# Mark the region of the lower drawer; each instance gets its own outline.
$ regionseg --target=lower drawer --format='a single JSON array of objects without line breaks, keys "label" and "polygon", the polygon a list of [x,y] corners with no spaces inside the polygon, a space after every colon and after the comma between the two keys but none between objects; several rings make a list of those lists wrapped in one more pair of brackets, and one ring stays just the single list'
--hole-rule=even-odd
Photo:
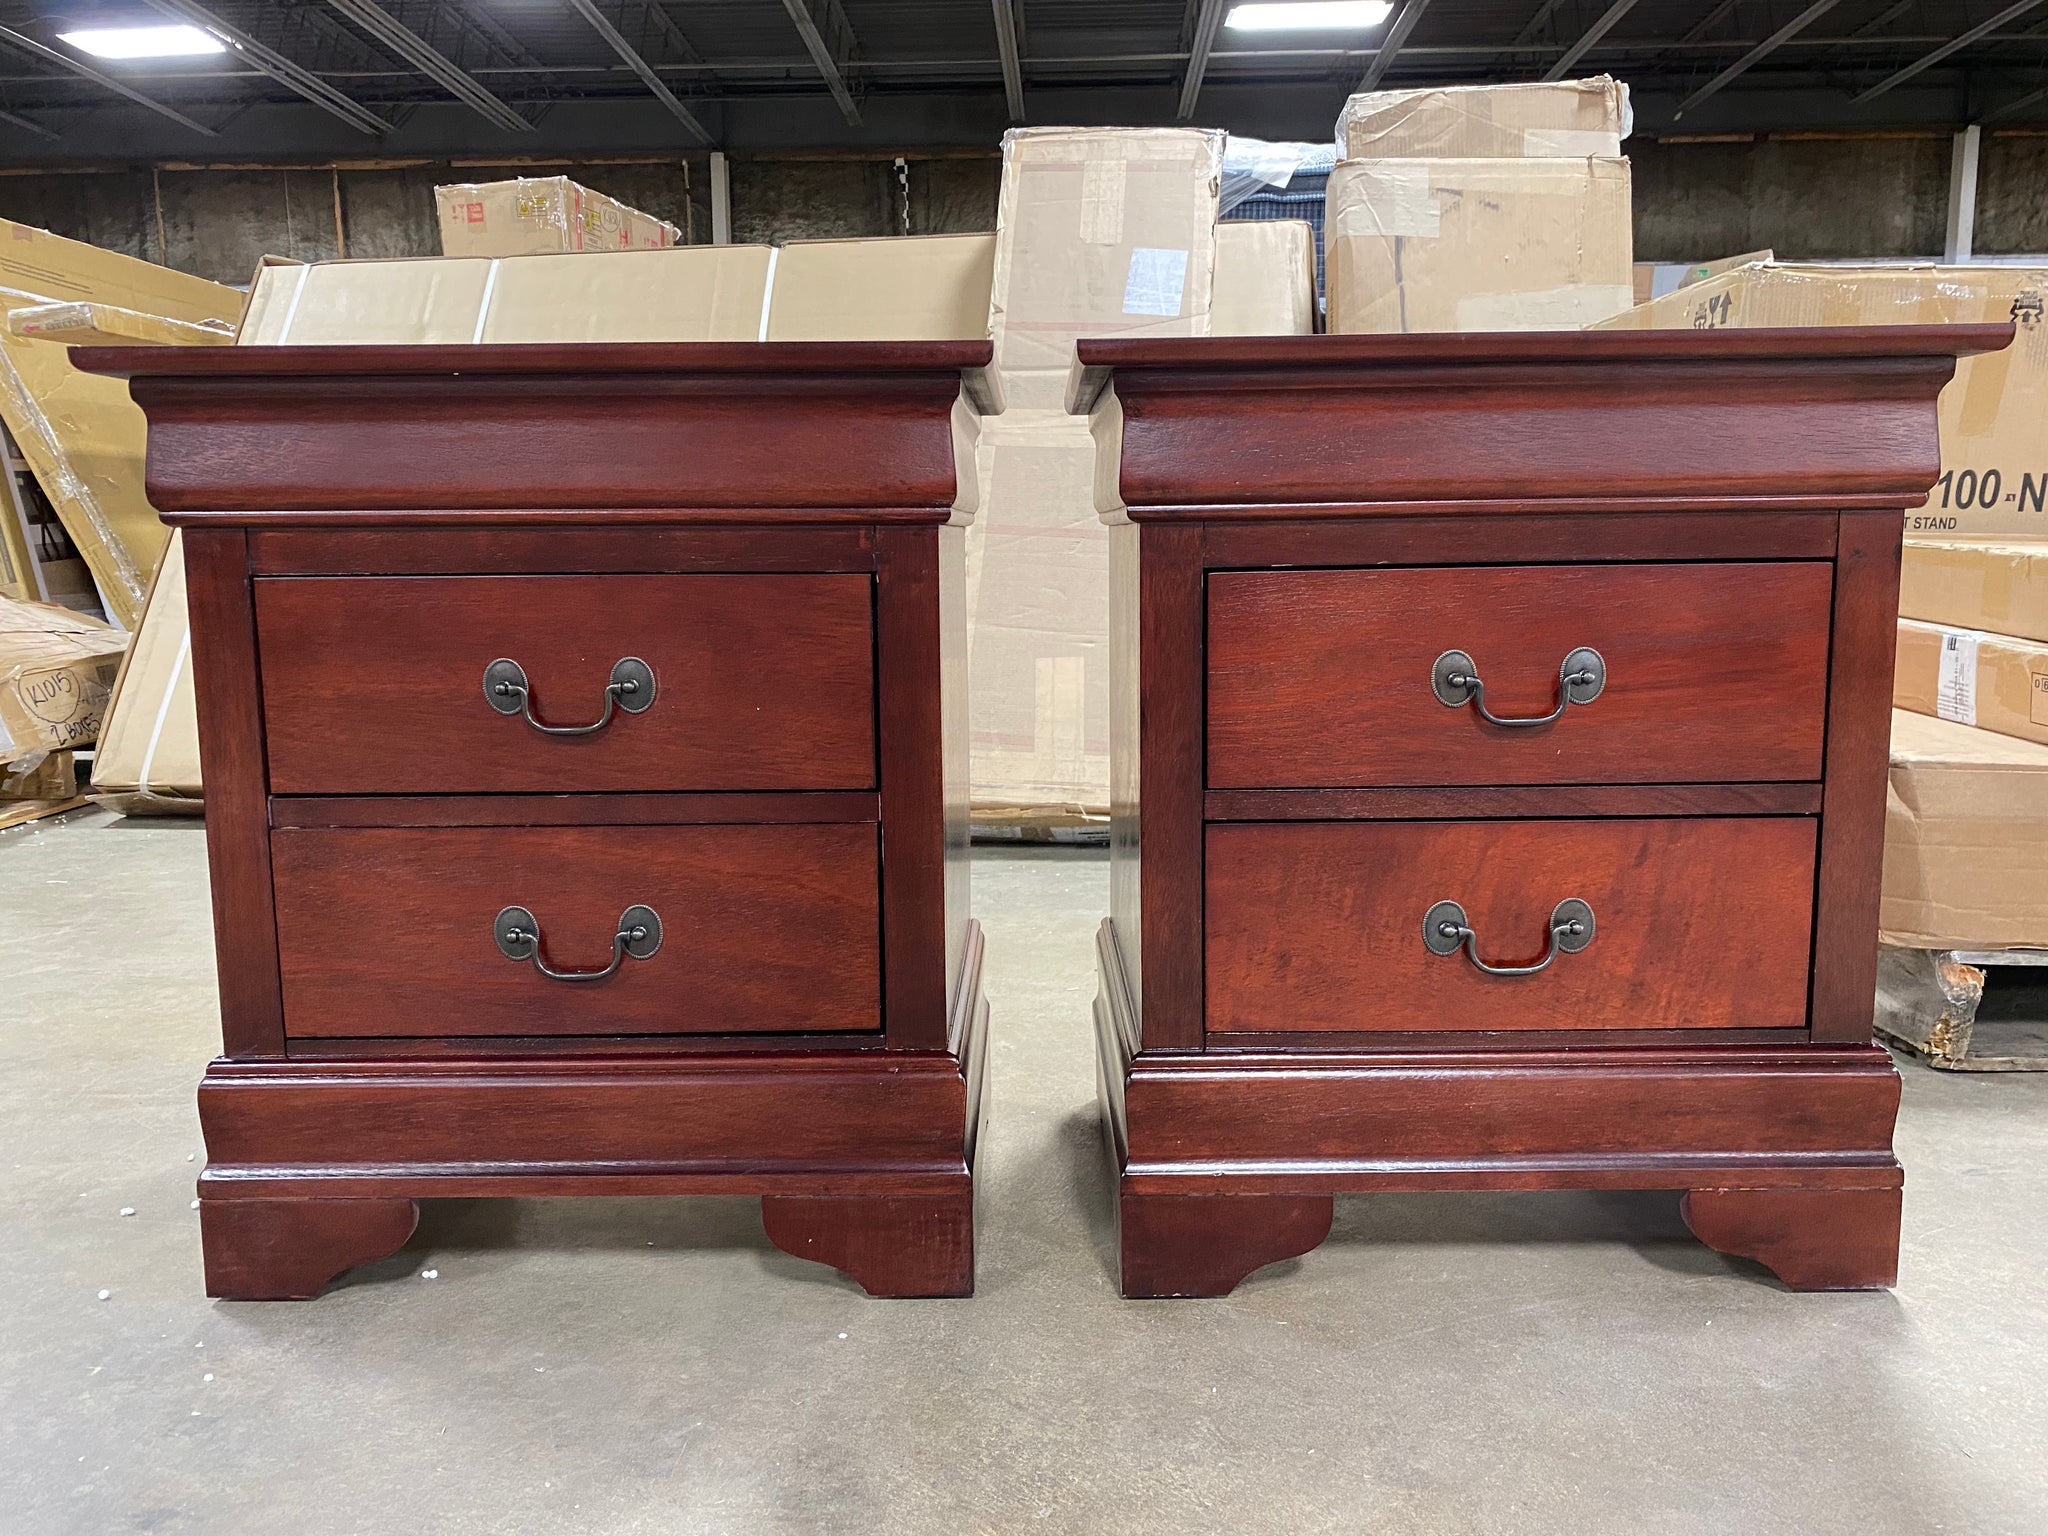
[{"label": "lower drawer", "polygon": [[[276,829],[272,846],[286,1035],[295,1038],[873,1031],[880,1028],[879,832],[872,824]],[[604,979],[557,980],[500,947],[497,926],[505,908],[525,908],[539,944],[511,944],[559,971],[597,971],[611,963],[623,913],[637,905],[655,913],[661,938],[651,954],[624,953]],[[631,947],[649,948],[652,929]]]},{"label": "lower drawer", "polygon": [[[1210,1032],[1331,1032],[1786,1028],[1806,1026],[1817,824],[1805,818],[1218,824],[1206,829],[1206,1025]],[[1554,913],[1567,898],[1585,903],[1593,918],[1577,937],[1566,929],[1549,964],[1531,975],[1490,975],[1475,965],[1530,966],[1550,951]],[[1444,931],[1442,911],[1425,927],[1425,915],[1446,900],[1459,904],[1471,942]]]}]

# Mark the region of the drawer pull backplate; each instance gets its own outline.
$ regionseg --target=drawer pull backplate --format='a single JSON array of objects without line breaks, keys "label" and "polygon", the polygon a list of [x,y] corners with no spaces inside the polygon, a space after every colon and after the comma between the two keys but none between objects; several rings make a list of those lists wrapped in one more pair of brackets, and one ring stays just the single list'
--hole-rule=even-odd
[{"label": "drawer pull backplate", "polygon": [[1423,936],[1426,947],[1435,954],[1450,955],[1462,947],[1473,965],[1487,974],[1499,976],[1527,976],[1547,969],[1559,953],[1577,953],[1593,943],[1596,927],[1594,913],[1586,902],[1572,897],[1558,903],[1550,917],[1548,944],[1541,960],[1522,966],[1492,965],[1479,957],[1476,932],[1469,926],[1464,908],[1456,901],[1440,901],[1429,908],[1423,918]]},{"label": "drawer pull backplate", "polygon": [[1602,693],[1606,680],[1606,666],[1601,653],[1587,646],[1574,649],[1564,659],[1560,667],[1558,703],[1548,715],[1525,717],[1498,717],[1487,708],[1484,696],[1484,684],[1470,655],[1460,650],[1447,650],[1438,657],[1432,669],[1432,685],[1435,695],[1444,705],[1455,708],[1471,701],[1482,718],[1495,726],[1522,727],[1545,725],[1559,720],[1572,704],[1588,704]]},{"label": "drawer pull backplate", "polygon": [[509,906],[498,912],[493,925],[494,939],[502,954],[516,962],[530,961],[542,975],[559,981],[582,982],[603,980],[616,973],[627,956],[642,960],[651,957],[661,946],[662,930],[659,917],[650,907],[636,905],[626,908],[619,920],[609,964],[600,970],[565,971],[552,968],[543,957],[539,927],[531,911],[519,906]]},{"label": "drawer pull backplate", "polygon": [[520,715],[534,728],[551,736],[582,736],[594,734],[610,724],[617,709],[636,714],[646,710],[654,701],[657,686],[650,666],[638,657],[625,657],[613,666],[605,693],[602,714],[593,724],[578,726],[547,725],[535,717],[530,686],[521,664],[505,657],[490,662],[483,675],[483,694],[492,708],[505,716]]}]

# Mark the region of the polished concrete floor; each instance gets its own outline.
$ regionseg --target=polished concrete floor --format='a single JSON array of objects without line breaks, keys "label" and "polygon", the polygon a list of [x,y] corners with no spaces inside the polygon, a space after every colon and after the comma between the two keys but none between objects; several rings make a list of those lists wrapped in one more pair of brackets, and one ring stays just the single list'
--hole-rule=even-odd
[{"label": "polished concrete floor", "polygon": [[1090,1057],[1091,933],[1106,900],[1106,863],[1090,854],[992,853],[977,864],[995,1027],[977,1298],[883,1303],[765,1243],[752,1201],[432,1203],[409,1249],[308,1303],[217,1304],[202,1297],[191,1183],[200,1153],[191,1090],[216,1037],[202,829],[89,814],[0,834],[0,1116],[10,1168],[0,1209],[0,1534],[120,1533],[837,1533],[1114,1532],[2013,1533],[2048,1532],[2048,1077],[1946,1077],[1909,1062],[1898,1143],[1909,1175],[1902,1285],[1894,1295],[1800,1295],[1687,1239],[1670,1196],[1396,1196],[1340,1201],[1333,1239],[1305,1259],[1264,1270],[1224,1301],[1125,1303],[1114,1294]]}]

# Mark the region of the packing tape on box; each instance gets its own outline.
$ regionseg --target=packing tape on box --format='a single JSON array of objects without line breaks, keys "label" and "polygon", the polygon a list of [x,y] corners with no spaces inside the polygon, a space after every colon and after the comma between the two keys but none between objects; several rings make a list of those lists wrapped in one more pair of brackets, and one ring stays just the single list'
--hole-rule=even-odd
[{"label": "packing tape on box", "polygon": [[477,318],[471,341],[473,345],[482,343],[501,264],[500,258],[492,258],[486,273],[485,283],[479,302]]},{"label": "packing tape on box", "polygon": [[275,344],[284,346],[288,341],[311,270],[311,264],[302,264],[297,268],[298,278]]},{"label": "packing tape on box", "polygon": [[777,263],[781,247],[770,246],[767,270],[763,288],[757,340],[763,342],[768,341],[771,307]]}]

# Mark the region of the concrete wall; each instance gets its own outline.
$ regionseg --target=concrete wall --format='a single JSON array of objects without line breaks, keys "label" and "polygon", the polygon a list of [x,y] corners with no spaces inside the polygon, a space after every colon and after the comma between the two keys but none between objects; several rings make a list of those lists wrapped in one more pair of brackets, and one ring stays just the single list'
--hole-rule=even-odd
[{"label": "concrete wall", "polygon": [[[160,169],[0,175],[0,215],[223,281],[243,283],[261,254],[323,259],[337,254],[337,218],[348,256],[414,257],[438,252],[431,188],[449,181],[495,180],[522,173],[520,166],[439,164],[326,170]],[[1770,246],[1783,258],[1938,257],[1943,245],[1950,147],[1946,134],[1855,139],[1779,138],[1725,142],[1633,141],[1636,259],[1647,261],[1703,260]],[[901,173],[891,159],[740,157],[731,162],[734,239],[743,241],[894,235],[915,234],[993,229],[1000,162],[992,154],[910,159]],[[1983,254],[2048,253],[2048,136],[1988,136],[1983,145],[1976,249]],[[674,222],[698,243],[710,239],[708,156],[692,155],[657,161],[527,166],[525,174],[564,175]]]}]

